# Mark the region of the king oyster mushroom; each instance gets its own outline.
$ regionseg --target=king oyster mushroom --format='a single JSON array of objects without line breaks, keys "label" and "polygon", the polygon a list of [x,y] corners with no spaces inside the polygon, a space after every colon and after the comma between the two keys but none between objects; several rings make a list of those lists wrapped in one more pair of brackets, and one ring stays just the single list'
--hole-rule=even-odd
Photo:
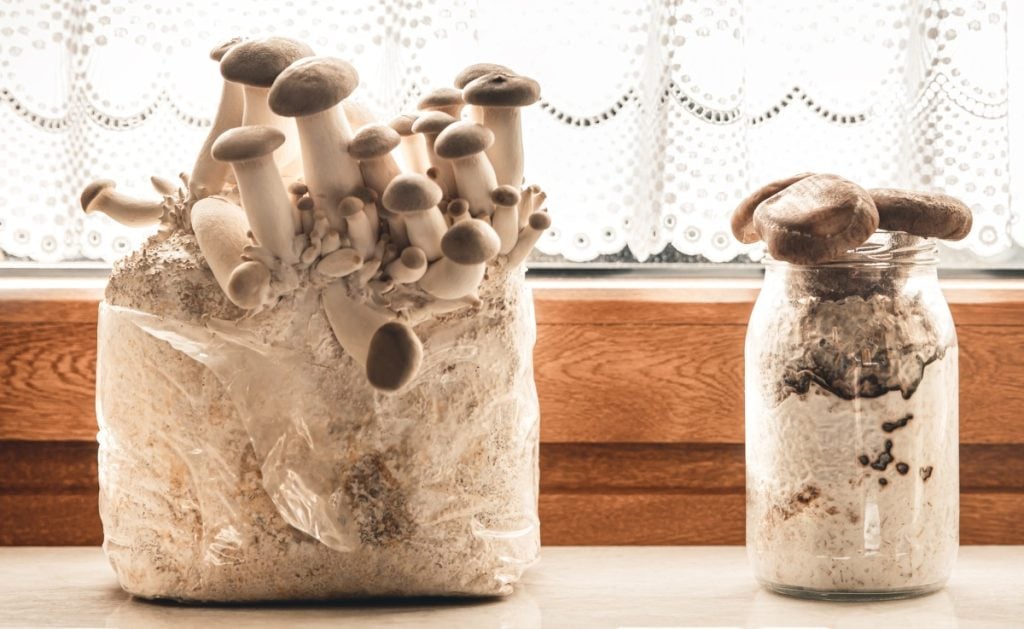
[{"label": "king oyster mushroom", "polygon": [[480,111],[482,124],[494,133],[495,141],[486,151],[493,166],[499,184],[519,187],[522,183],[524,160],[520,109],[538,102],[540,95],[540,85],[534,80],[520,75],[498,72],[493,72],[476,78],[464,87],[463,98]]},{"label": "king oyster mushroom", "polygon": [[[223,79],[219,105],[210,130],[194,163],[188,183],[189,190],[194,198],[198,199],[220,193],[228,181],[231,170],[230,165],[214,160],[210,152],[211,148],[217,137],[227,130],[242,125],[244,98],[242,84]],[[220,63],[230,48],[240,43],[241,39],[236,37],[221,43],[210,52],[210,58]]]},{"label": "king oyster mushroom", "polygon": [[467,121],[461,121],[450,124],[436,137],[434,149],[438,157],[447,160],[451,160],[455,181],[459,196],[469,202],[471,214],[475,217],[488,216],[493,212],[493,203],[491,199],[491,191],[498,186],[494,170],[484,151],[494,143],[494,134],[486,127]]},{"label": "king oyster mushroom", "polygon": [[430,165],[427,154],[425,141],[423,137],[412,131],[412,126],[418,116],[407,114],[403,114],[391,120],[388,125],[401,136],[401,151],[405,164],[405,170],[425,174]]},{"label": "king oyster mushroom", "polygon": [[244,126],[228,130],[216,140],[211,151],[212,156],[219,161],[231,163],[238,183],[242,203],[256,241],[283,262],[290,264],[299,261],[294,249],[296,226],[289,197],[273,159],[273,152],[285,142],[285,136],[278,129],[267,126]]},{"label": "king oyster mushroom", "polygon": [[276,78],[270,90],[268,100],[271,109],[280,116],[294,118],[298,129],[305,172],[304,181],[316,206],[324,210],[335,206],[344,198],[352,194],[363,185],[358,163],[348,155],[348,148],[353,136],[348,120],[338,106],[358,86],[358,75],[354,67],[340,59],[329,57],[307,57],[293,63]]},{"label": "king oyster mushroom", "polygon": [[511,268],[515,267],[524,262],[531,252],[542,234],[551,224],[550,216],[545,212],[534,212],[529,218],[526,226],[520,230],[516,244],[508,254],[506,258],[507,265]]},{"label": "king oyster mushroom", "polygon": [[383,204],[386,209],[401,216],[407,231],[409,241],[412,245],[421,248],[429,261],[434,261],[442,256],[441,242],[447,230],[446,222],[438,207],[442,197],[442,192],[438,185],[424,175],[416,173],[406,173],[395,177],[388,186],[381,198]]},{"label": "king oyster mushroom", "polygon": [[391,153],[401,144],[401,136],[388,125],[373,123],[360,128],[353,137],[348,146],[348,153],[353,159],[358,160],[361,173],[367,187],[381,196],[393,178],[401,172]]},{"label": "king oyster mushroom", "polygon": [[297,60],[315,54],[305,43],[281,37],[244,41],[230,47],[221,60],[220,65],[221,74],[227,81],[243,84],[244,104],[241,126],[268,126],[278,129],[285,137],[285,141],[275,153],[274,158],[278,168],[285,177],[292,179],[300,177],[303,173],[297,129],[293,122],[274,113],[267,102],[269,90],[280,73]]},{"label": "king oyster mushroom", "polygon": [[[477,63],[469,66],[460,72],[456,77],[454,81],[455,87],[460,90],[464,89],[470,82],[484,75],[496,72],[504,73],[512,75],[516,74],[513,70],[503,65],[491,63]],[[482,123],[482,112],[476,107],[471,105],[465,108],[467,109],[469,120],[476,123]]]},{"label": "king oyster mushroom", "polygon": [[485,274],[487,263],[499,253],[500,241],[493,229],[484,220],[470,219],[455,224],[447,232],[441,242],[443,257],[431,264],[419,282],[419,286],[428,293],[439,299],[448,300],[458,299],[475,293]]},{"label": "king oyster mushroom", "polygon": [[198,245],[215,279],[225,293],[234,304],[244,309],[252,309],[264,304],[270,299],[270,285],[271,275],[269,269],[260,261],[244,261],[242,255],[249,242],[247,234],[249,227],[244,210],[220,196],[210,196],[199,200],[193,206],[190,213],[191,223]]},{"label": "king oyster mushroom", "polygon": [[457,191],[451,162],[438,157],[435,151],[435,144],[437,136],[446,128],[457,121],[457,118],[443,111],[431,111],[420,115],[412,125],[413,132],[422,134],[426,142],[429,160],[436,176],[436,180],[442,189],[446,198],[452,198],[457,195]]},{"label": "king oyster mushroom", "polygon": [[95,180],[87,185],[80,197],[81,206],[87,215],[97,211],[105,214],[119,223],[131,227],[143,227],[158,224],[164,216],[166,210],[163,202],[156,202],[136,199],[119,193],[115,191],[116,184],[111,180]]}]

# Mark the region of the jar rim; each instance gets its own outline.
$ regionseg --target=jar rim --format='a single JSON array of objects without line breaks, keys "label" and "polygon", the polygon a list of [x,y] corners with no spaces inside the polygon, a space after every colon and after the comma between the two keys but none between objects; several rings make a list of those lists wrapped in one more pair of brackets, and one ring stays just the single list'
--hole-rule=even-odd
[{"label": "jar rim", "polygon": [[811,264],[798,264],[776,259],[766,251],[762,260],[763,264],[768,267],[820,268],[914,266],[926,267],[938,265],[938,244],[934,238],[917,236],[904,232],[878,229],[868,240],[856,248],[847,251],[833,260]]}]

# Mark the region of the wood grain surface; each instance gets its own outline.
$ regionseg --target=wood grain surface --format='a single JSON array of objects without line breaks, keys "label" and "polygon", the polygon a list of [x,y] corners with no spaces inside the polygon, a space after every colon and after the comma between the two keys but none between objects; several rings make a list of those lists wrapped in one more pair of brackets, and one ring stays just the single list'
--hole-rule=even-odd
[{"label": "wood grain surface", "polygon": [[[541,286],[535,288],[538,322],[536,377],[542,410],[541,509],[545,544],[738,544],[743,542],[743,338],[757,283],[726,282],[724,292],[705,282],[684,290],[652,283],[639,287],[590,289]],[[91,299],[4,299],[0,290],[0,544],[94,544],[102,540],[97,508],[94,384],[96,349],[96,301]],[[995,282],[978,289],[962,283],[946,287],[960,336],[962,533],[963,543],[1024,543],[1024,328],[1024,284]]]}]

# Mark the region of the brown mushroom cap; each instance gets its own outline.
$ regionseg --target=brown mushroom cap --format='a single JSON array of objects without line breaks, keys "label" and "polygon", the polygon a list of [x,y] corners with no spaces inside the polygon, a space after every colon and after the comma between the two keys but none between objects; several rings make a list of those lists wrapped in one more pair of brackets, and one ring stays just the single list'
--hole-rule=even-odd
[{"label": "brown mushroom cap", "polygon": [[427,264],[427,259],[425,253],[421,248],[413,246],[403,248],[400,258],[403,265],[411,269],[417,269],[425,267]]},{"label": "brown mushroom cap", "polygon": [[239,264],[231,273],[228,283],[228,292],[240,307],[250,309],[257,307],[261,304],[262,295],[259,289],[269,285],[271,279],[269,270],[263,263],[255,261],[246,261]]},{"label": "brown mushroom cap", "polygon": [[332,57],[307,57],[294,62],[281,72],[274,81],[268,96],[268,104],[273,111],[281,116],[294,117],[316,114],[335,106],[350,95],[358,87],[359,79],[356,69],[346,61]]},{"label": "brown mushroom cap", "polygon": [[520,191],[516,187],[509,185],[500,185],[491,192],[491,199],[494,204],[501,206],[514,206],[518,205],[521,199]]},{"label": "brown mushroom cap", "polygon": [[539,211],[531,214],[528,220],[528,223],[531,228],[535,230],[542,231],[548,229],[551,224],[551,220],[550,215],[546,212]]},{"label": "brown mushroom cap", "polygon": [[534,80],[524,76],[501,72],[493,72],[480,76],[465,86],[463,94],[466,102],[475,106],[492,107],[524,107],[534,104],[540,97],[540,85]]},{"label": "brown mushroom cap", "polygon": [[433,134],[438,134],[452,124],[459,120],[443,111],[430,111],[417,117],[411,128],[414,133]]},{"label": "brown mushroom cap", "polygon": [[376,330],[370,342],[366,364],[367,379],[374,388],[386,391],[396,391],[409,383],[419,370],[423,356],[422,343],[410,327],[404,323],[393,321],[385,324]]},{"label": "brown mushroom cap", "polygon": [[243,41],[241,37],[233,37],[217,45],[210,51],[209,55],[212,60],[220,62],[225,54],[233,47]]},{"label": "brown mushroom cap", "polygon": [[355,215],[362,211],[364,207],[364,202],[359,197],[353,196],[348,196],[339,201],[338,208],[341,215],[347,218]]},{"label": "brown mushroom cap", "polygon": [[409,136],[414,134],[412,127],[418,116],[410,114],[403,114],[389,121],[389,126],[401,136]]},{"label": "brown mushroom cap", "polygon": [[913,235],[951,240],[960,240],[966,237],[972,229],[973,218],[971,209],[960,200],[945,194],[891,189],[869,189],[869,193],[877,208],[879,216],[879,228],[891,231],[903,231]]},{"label": "brown mushroom cap", "polygon": [[455,79],[454,84],[456,88],[461,89],[465,88],[469,83],[486,74],[497,72],[502,72],[507,74],[514,75],[514,71],[507,67],[502,65],[490,63],[478,63],[469,66],[460,72]]},{"label": "brown mushroom cap", "polygon": [[449,215],[453,217],[461,216],[469,211],[470,206],[467,200],[461,198],[457,198],[451,200],[447,206],[446,210]]},{"label": "brown mushroom cap", "polygon": [[235,127],[220,135],[214,143],[211,149],[211,155],[215,160],[223,162],[238,162],[254,159],[269,154],[282,145],[285,140],[284,134],[279,130],[273,127],[261,125]]},{"label": "brown mushroom cap", "polygon": [[814,174],[809,172],[799,174],[783,179],[768,183],[745,198],[734,210],[731,216],[731,228],[734,235],[741,243],[748,244],[760,241],[760,236],[756,231],[753,224],[753,218],[756,208],[764,201],[797,182]]},{"label": "brown mushroom cap", "polygon": [[444,87],[433,90],[422,97],[417,104],[417,108],[421,110],[434,110],[461,106],[465,104],[462,93],[459,89]]},{"label": "brown mushroom cap", "polygon": [[271,37],[263,39],[244,41],[230,48],[222,58],[220,66],[221,74],[226,80],[252,86],[269,88],[283,71],[296,60],[314,55],[313,50],[302,42],[282,37]]},{"label": "brown mushroom cap", "polygon": [[381,123],[373,123],[363,127],[355,133],[348,146],[348,154],[356,160],[365,160],[378,158],[388,154],[401,143],[401,136],[389,126]]},{"label": "brown mushroom cap", "polygon": [[460,264],[482,264],[492,259],[499,253],[501,244],[500,239],[494,229],[484,221],[477,219],[471,219],[457,222],[445,234],[441,242],[441,249],[446,258]]},{"label": "brown mushroom cap", "polygon": [[93,201],[104,189],[111,188],[116,188],[116,183],[108,179],[100,179],[89,183],[82,192],[80,198],[82,209],[87,213],[92,211],[91,205]]},{"label": "brown mushroom cap", "polygon": [[483,152],[493,144],[495,138],[493,132],[482,125],[467,121],[459,121],[451,124],[437,136],[434,147],[436,155],[444,159],[457,159]]},{"label": "brown mushroom cap", "polygon": [[443,193],[440,187],[430,179],[424,175],[416,173],[405,173],[397,176],[389,183],[383,194],[382,200],[386,209],[399,213],[424,211],[436,206],[441,201]]}]

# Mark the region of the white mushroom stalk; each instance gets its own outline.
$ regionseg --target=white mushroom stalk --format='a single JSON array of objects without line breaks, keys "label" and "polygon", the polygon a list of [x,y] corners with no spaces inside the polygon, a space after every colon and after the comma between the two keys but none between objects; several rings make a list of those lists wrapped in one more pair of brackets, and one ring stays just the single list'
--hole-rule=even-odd
[{"label": "white mushroom stalk", "polygon": [[430,166],[425,141],[422,136],[412,131],[412,125],[416,119],[415,115],[404,114],[392,120],[388,125],[401,136],[401,154],[405,166],[403,170],[424,174]]},{"label": "white mushroom stalk", "polygon": [[470,219],[456,224],[447,232],[442,242],[444,257],[430,265],[419,284],[422,289],[437,298],[445,300],[452,300],[474,295],[485,275],[487,263],[497,255],[500,247],[500,240],[490,225],[480,219]]},{"label": "white mushroom stalk", "polygon": [[294,62],[276,78],[269,94],[269,106],[279,116],[294,117],[298,130],[304,167],[304,181],[316,206],[324,209],[334,207],[344,198],[363,186],[363,180],[357,162],[347,154],[353,135],[347,119],[337,105],[358,86],[358,75],[355,69],[345,61],[329,57],[307,57]]},{"label": "white mushroom stalk", "polygon": [[354,249],[360,253],[364,260],[373,259],[378,235],[372,229],[368,218],[364,210],[364,202],[359,198],[352,195],[341,200],[338,210],[346,222],[348,236]]},{"label": "white mushroom stalk", "polygon": [[435,150],[435,144],[437,136],[450,125],[457,122],[457,118],[443,111],[432,111],[420,115],[412,125],[412,130],[416,133],[422,134],[425,140],[428,152],[428,156],[431,166],[427,174],[436,181],[443,191],[445,198],[454,198],[458,193],[451,161],[438,157]]},{"label": "white mushroom stalk", "polygon": [[442,197],[442,192],[439,186],[423,174],[402,174],[392,180],[382,196],[382,202],[385,208],[402,216],[410,243],[422,249],[428,260],[432,261],[442,257],[441,241],[447,230],[447,225],[438,207]]},{"label": "white mushroom stalk", "polygon": [[271,277],[269,269],[260,262],[243,260],[243,254],[249,242],[247,235],[249,227],[244,210],[220,196],[210,196],[196,202],[191,209],[191,225],[200,249],[218,284],[231,301],[243,309],[254,309],[266,303],[271,299],[270,285]]},{"label": "white mushroom stalk", "polygon": [[536,212],[530,216],[527,226],[520,231],[516,244],[506,257],[507,266],[514,267],[524,262],[531,252],[545,230],[549,229],[551,222],[550,216],[545,212]]},{"label": "white mushroom stalk", "polygon": [[491,197],[491,191],[498,185],[494,170],[484,152],[494,141],[494,134],[483,126],[465,121],[452,123],[440,133],[435,140],[434,149],[438,157],[451,161],[459,197],[463,198],[470,204],[470,212],[473,217],[490,216],[494,207]]},{"label": "white mushroom stalk", "polygon": [[463,98],[480,112],[482,124],[494,133],[494,143],[486,150],[499,184],[519,187],[523,180],[524,161],[520,109],[533,104],[540,98],[540,88],[537,82],[527,77],[501,72],[493,72],[476,78],[464,87]]},{"label": "white mushroom stalk", "polygon": [[[244,100],[243,88],[241,84],[224,80],[218,108],[210,129],[195,161],[189,180],[189,190],[194,198],[199,199],[212,195],[221,193],[231,174],[231,169],[229,165],[213,159],[210,151],[216,138],[229,129],[240,126],[243,120]],[[230,48],[241,42],[240,38],[234,38],[215,47],[210,53],[210,58],[219,63]]]},{"label": "white mushroom stalk", "polygon": [[164,201],[156,202],[138,199],[124,195],[115,191],[116,184],[110,180],[97,180],[92,182],[84,189],[80,199],[82,208],[87,215],[96,212],[103,213],[123,225],[131,227],[144,227],[159,224],[167,211],[167,207]]},{"label": "white mushroom stalk", "polygon": [[517,188],[507,185],[501,185],[492,192],[492,200],[496,206],[491,221],[492,226],[499,237],[501,243],[500,254],[508,254],[516,244],[519,231],[518,205],[520,201],[520,194]]},{"label": "white mushroom stalk", "polygon": [[387,264],[385,270],[388,277],[397,284],[407,284],[419,281],[424,274],[428,266],[428,261],[422,249],[415,247],[407,247],[402,252],[400,256]]},{"label": "white mushroom stalk", "polygon": [[236,176],[243,206],[256,241],[284,263],[291,264],[298,262],[298,256],[294,250],[294,238],[297,227],[294,222],[291,203],[273,159],[273,151],[285,141],[284,135],[272,127],[239,127],[228,131],[215,142],[211,151],[214,158],[231,164]]},{"label": "white mushroom stalk", "polygon": [[275,152],[274,159],[278,169],[285,178],[292,179],[300,177],[303,173],[298,134],[294,122],[273,112],[268,103],[269,91],[277,76],[296,60],[314,55],[313,50],[303,43],[281,37],[272,37],[264,39],[245,41],[230,47],[221,59],[220,68],[222,76],[228,81],[242,84],[244,105],[241,126],[270,126],[281,132],[286,139]]},{"label": "white mushroom stalk", "polygon": [[418,371],[422,361],[422,346],[415,334],[407,325],[393,320],[394,316],[351,298],[345,285],[339,281],[326,286],[322,294],[323,307],[329,323],[339,344],[357,363],[365,367],[368,379],[375,388],[387,391],[397,390],[409,383]]},{"label": "white mushroom stalk", "polygon": [[389,126],[375,123],[364,126],[358,130],[348,145],[349,156],[358,161],[361,174],[366,186],[378,195],[382,195],[390,181],[401,172],[391,152],[401,144],[401,136]]}]

